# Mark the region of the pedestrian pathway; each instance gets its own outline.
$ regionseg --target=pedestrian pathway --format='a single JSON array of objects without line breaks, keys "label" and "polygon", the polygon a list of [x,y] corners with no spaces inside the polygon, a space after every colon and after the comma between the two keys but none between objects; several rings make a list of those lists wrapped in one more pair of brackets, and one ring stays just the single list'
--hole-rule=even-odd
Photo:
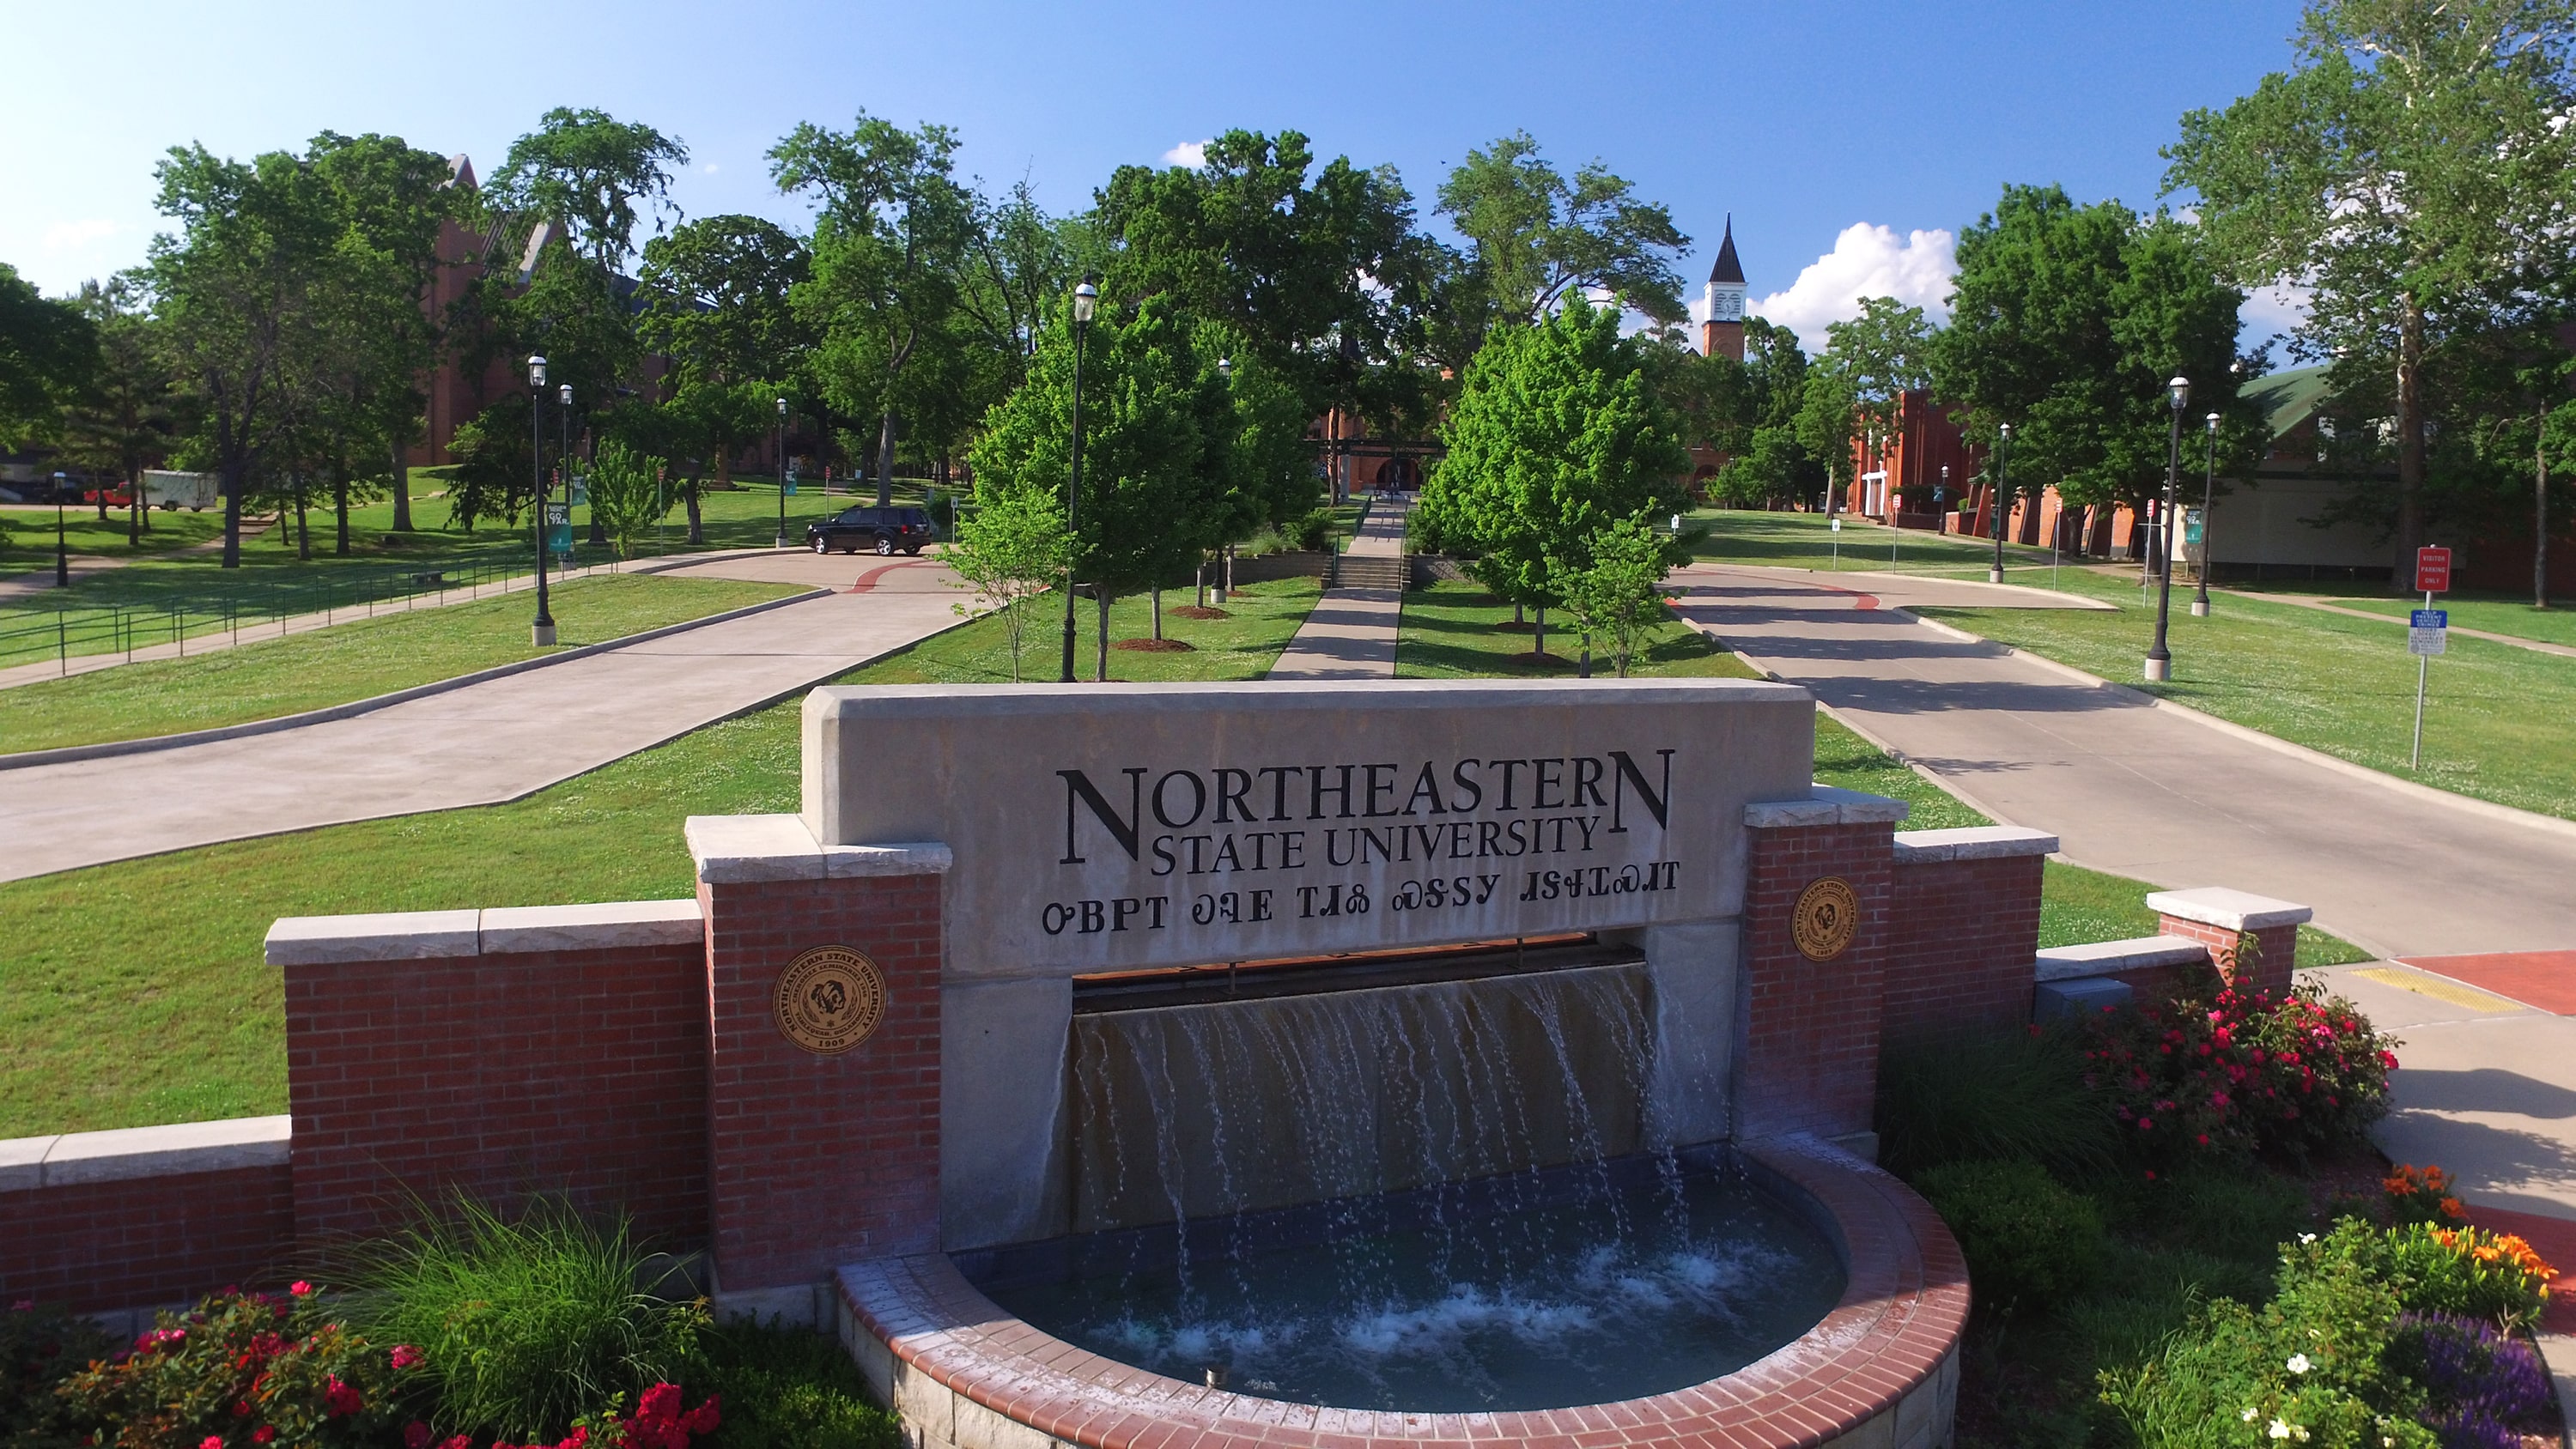
[{"label": "pedestrian pathway", "polygon": [[1391,587],[1374,580],[1365,586],[1327,587],[1300,629],[1267,672],[1270,679],[1387,679],[1394,675],[1402,603],[1405,525],[1411,503],[1385,496],[1370,509],[1344,557],[1369,562]]},{"label": "pedestrian pathway", "polygon": [[[766,556],[734,563],[736,575],[807,583],[826,576],[844,591],[340,719],[237,739],[12,771],[0,801],[0,879],[15,879],[126,858],[337,823],[508,801],[714,722],[793,694],[955,624],[953,576],[930,557],[898,561]],[[729,565],[694,561],[683,571],[714,575]]]},{"label": "pedestrian pathway", "polygon": [[[2241,597],[2286,604],[2349,617],[2368,619],[2403,627],[2409,624],[2408,618],[2344,606],[2319,597],[2271,593],[2254,593],[2223,589],[2218,592]],[[2576,647],[2454,625],[2449,626],[2449,633],[2563,657],[2576,658]]]}]

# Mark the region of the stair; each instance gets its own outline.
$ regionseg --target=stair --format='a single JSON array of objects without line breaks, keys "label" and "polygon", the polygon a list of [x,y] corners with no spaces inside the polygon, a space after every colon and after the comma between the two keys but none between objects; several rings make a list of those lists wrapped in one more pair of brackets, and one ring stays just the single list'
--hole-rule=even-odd
[{"label": "stair", "polygon": [[1340,554],[1335,556],[1328,585],[1335,588],[1380,590],[1400,592],[1407,586],[1410,570],[1408,558],[1401,556]]}]

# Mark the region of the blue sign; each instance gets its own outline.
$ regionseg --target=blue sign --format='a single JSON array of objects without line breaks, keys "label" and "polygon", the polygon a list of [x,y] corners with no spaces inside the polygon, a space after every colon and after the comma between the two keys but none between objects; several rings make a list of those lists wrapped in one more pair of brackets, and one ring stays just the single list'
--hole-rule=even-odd
[{"label": "blue sign", "polygon": [[2439,609],[2419,609],[2410,611],[2410,627],[2418,629],[2447,629],[2447,610]]}]

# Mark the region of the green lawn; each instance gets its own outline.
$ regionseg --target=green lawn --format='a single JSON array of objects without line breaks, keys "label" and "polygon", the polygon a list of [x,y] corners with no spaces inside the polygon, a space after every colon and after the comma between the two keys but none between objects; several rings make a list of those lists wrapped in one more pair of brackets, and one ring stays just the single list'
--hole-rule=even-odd
[{"label": "green lawn", "polygon": [[[2533,608],[2526,595],[2519,598],[2496,596],[2465,598],[2437,595],[2436,606],[2448,611],[2451,625],[2513,637],[2576,647],[2576,607],[2561,602],[2546,610]],[[2328,597],[2340,607],[2356,609],[2400,620],[2420,606],[2420,595],[2402,601],[2383,592],[2327,594],[2311,586],[2279,585],[2248,591]]]},{"label": "green lawn", "polygon": [[2403,632],[2383,624],[2254,598],[2221,597],[2209,619],[2192,618],[2178,588],[2168,624],[2174,679],[2158,686],[2140,681],[2141,663],[2153,637],[2155,595],[2119,578],[2091,570],[2069,570],[2061,587],[2114,604],[2115,612],[2002,609],[1921,608],[1916,612],[2370,768],[2518,808],[2576,819],[2576,748],[2571,748],[2567,721],[2576,715],[2576,661],[2454,635],[2447,656],[2432,661],[2424,730],[2424,768],[2410,772],[2408,758],[2417,671]]},{"label": "green lawn", "polygon": [[[1508,628],[1513,611],[1475,583],[1448,581],[1405,594],[1395,672],[1398,678],[1575,678],[1581,644],[1566,615],[1550,616],[1545,662],[1532,657],[1532,632]],[[1632,664],[1631,674],[1653,677],[1694,676],[1757,678],[1759,674],[1684,624],[1669,619],[1651,629]],[[1598,652],[1592,661],[1596,677],[1616,673],[1607,652]]]},{"label": "green lawn", "polygon": [[0,753],[138,738],[265,719],[329,706],[703,617],[798,592],[792,585],[602,573],[570,581],[552,595],[560,642],[552,651],[528,642],[533,596],[524,593],[381,617],[182,659],[153,660],[0,690]]},{"label": "green lawn", "polygon": [[[1874,522],[1844,516],[1838,535],[1822,514],[1702,508],[1685,515],[1686,524],[1709,528],[1709,536],[1692,550],[1697,560],[1834,571],[1889,571],[1893,544],[1896,572],[1969,576],[1982,579],[1993,558],[1993,542],[1912,530],[1894,531]],[[2050,551],[2007,543],[2005,552],[2008,581],[2032,584],[2031,570],[2045,576],[2051,568]]]},{"label": "green lawn", "polygon": [[[1224,608],[1229,617],[1211,620],[1185,619],[1173,611],[1194,601],[1192,589],[1166,591],[1164,638],[1192,646],[1188,651],[1157,652],[1112,648],[1108,655],[1110,680],[1151,682],[1248,680],[1262,678],[1321,595],[1319,579],[1298,578],[1249,585],[1235,590]],[[934,636],[875,664],[847,683],[1009,683],[1015,676],[1007,636],[1000,620],[990,619]],[[1063,613],[1061,599],[1047,598],[1030,603],[1017,677],[1028,682],[1052,682],[1060,676]],[[1150,597],[1141,595],[1118,599],[1111,608],[1111,641],[1152,638]],[[1076,672],[1079,679],[1092,680],[1098,656],[1097,608],[1086,598],[1076,608]]]},{"label": "green lawn", "polygon": [[[115,557],[160,554],[221,537],[220,512],[149,511],[149,529],[135,546],[127,542],[127,518],[121,510],[102,523],[92,508],[75,508],[64,513],[64,543],[71,554]],[[51,507],[0,505],[0,575],[51,572],[56,549],[55,514]]]}]

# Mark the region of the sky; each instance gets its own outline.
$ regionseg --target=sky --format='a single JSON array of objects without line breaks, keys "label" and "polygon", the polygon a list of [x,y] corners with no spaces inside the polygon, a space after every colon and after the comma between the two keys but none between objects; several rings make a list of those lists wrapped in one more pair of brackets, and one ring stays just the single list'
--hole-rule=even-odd
[{"label": "sky", "polygon": [[[155,230],[153,165],[170,146],[194,142],[233,156],[300,146],[317,131],[381,132],[491,168],[549,106],[594,106],[680,138],[692,154],[673,196],[687,216],[749,211],[797,226],[808,210],[770,185],[763,153],[800,120],[845,128],[857,113],[956,128],[962,169],[999,188],[1026,177],[1050,211],[1079,210],[1119,164],[1167,164],[1225,128],[1304,131],[1319,154],[1397,167],[1429,224],[1437,185],[1470,148],[1525,129],[1564,170],[1596,157],[1670,212],[1695,243],[1679,267],[1695,299],[1731,215],[1755,310],[1814,342],[1863,295],[1893,295],[1940,314],[1957,233],[1989,210],[2005,182],[2060,183],[2077,199],[2157,205],[2165,146],[2187,109],[2222,106],[2289,62],[2297,0],[2171,0],[2152,6],[2057,0],[1950,3],[1341,3],[1238,5],[1005,3],[1001,0],[693,5],[654,0],[467,8],[333,4],[0,0],[0,52],[12,56],[9,96],[0,111],[0,260],[55,294],[141,260]],[[2249,345],[2288,324],[2288,302],[2259,297],[2246,308]]]}]

